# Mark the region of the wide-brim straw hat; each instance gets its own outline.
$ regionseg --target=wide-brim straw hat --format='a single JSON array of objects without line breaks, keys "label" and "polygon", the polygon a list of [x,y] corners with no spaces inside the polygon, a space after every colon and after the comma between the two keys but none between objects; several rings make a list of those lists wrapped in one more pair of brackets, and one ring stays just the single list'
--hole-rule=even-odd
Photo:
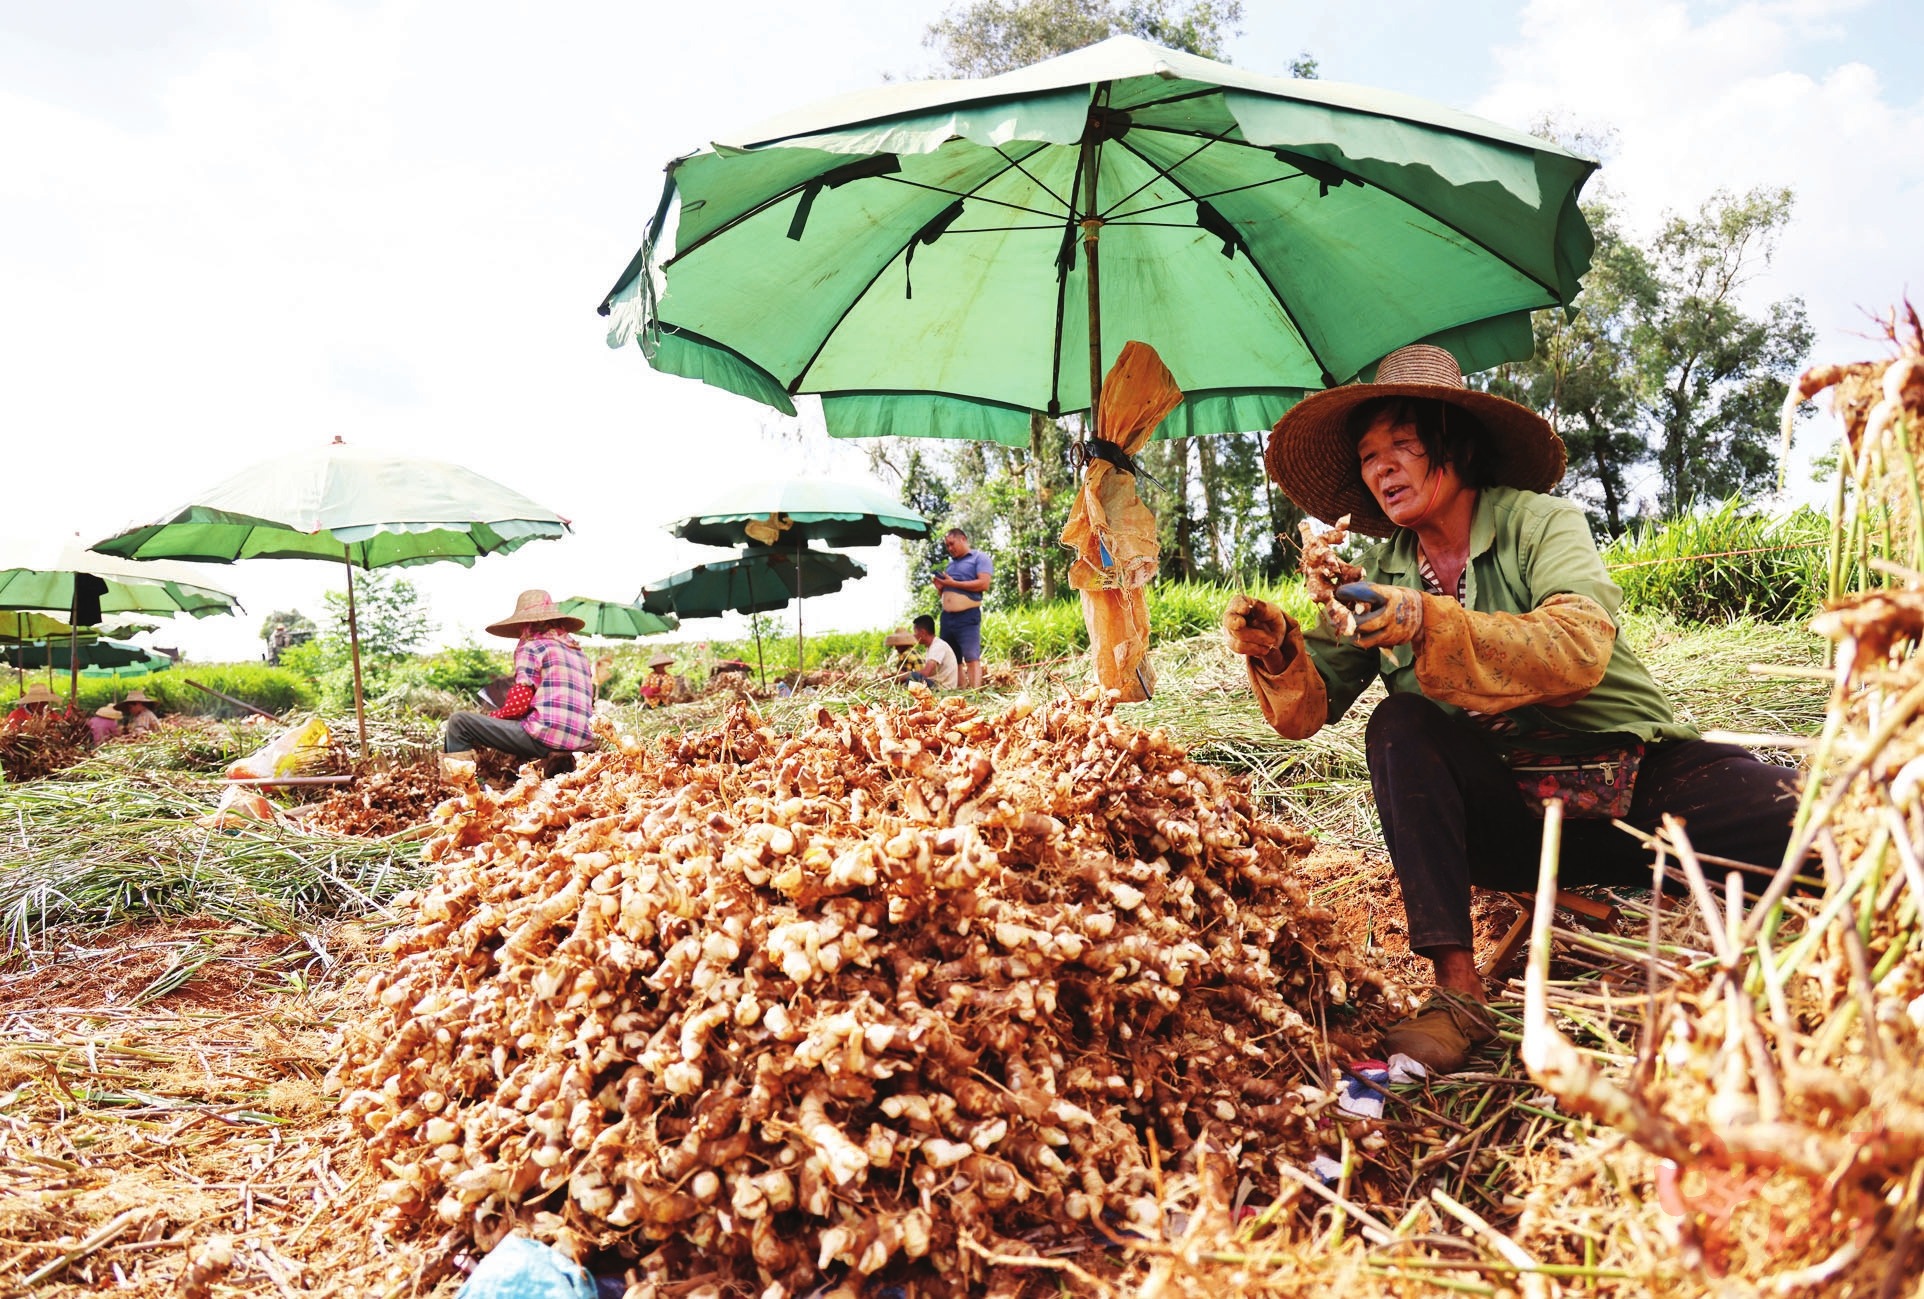
[{"label": "wide-brim straw hat", "polygon": [[1288,497],[1309,515],[1329,523],[1349,514],[1353,531],[1384,538],[1396,529],[1361,480],[1358,456],[1348,427],[1349,415],[1358,405],[1376,398],[1401,396],[1438,400],[1469,414],[1478,424],[1477,446],[1485,482],[1545,493],[1562,480],[1566,465],[1566,447],[1545,419],[1518,403],[1466,387],[1456,358],[1444,348],[1417,343],[1387,354],[1380,362],[1373,382],[1352,384],[1311,394],[1293,407],[1276,423],[1264,454],[1267,471]]},{"label": "wide-brim straw hat", "polygon": [[113,721],[121,721],[124,714],[111,704],[106,704],[94,710],[94,716]]},{"label": "wide-brim straw hat", "polygon": [[885,647],[892,648],[903,648],[915,645],[917,643],[912,633],[898,630],[886,635],[884,641]]},{"label": "wide-brim straw hat", "polygon": [[36,703],[58,703],[58,698],[43,682],[35,681],[28,684],[25,691],[15,703],[22,705]]},{"label": "wide-brim straw hat", "polygon": [[489,634],[511,638],[518,637],[522,628],[530,624],[545,623],[565,623],[571,631],[580,631],[585,625],[584,619],[561,612],[549,592],[542,590],[527,590],[518,595],[514,612],[508,617],[485,626]]},{"label": "wide-brim straw hat", "polygon": [[655,655],[646,661],[649,668],[673,666],[675,659],[671,654],[664,652]]},{"label": "wide-brim straw hat", "polygon": [[120,701],[122,704],[143,703],[153,707],[157,707],[159,702],[147,696],[142,689],[137,688],[132,690]]}]

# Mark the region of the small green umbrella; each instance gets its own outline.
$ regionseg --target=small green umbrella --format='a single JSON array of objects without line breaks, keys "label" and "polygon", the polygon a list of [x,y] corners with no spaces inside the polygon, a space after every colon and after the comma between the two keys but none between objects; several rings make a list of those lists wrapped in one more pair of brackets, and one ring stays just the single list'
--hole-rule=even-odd
[{"label": "small green umbrella", "polygon": [[967,438],[1027,446],[1031,415],[1093,409],[1101,378],[1129,339],[1152,344],[1186,393],[1155,437],[1266,429],[1303,393],[1355,379],[1395,347],[1426,340],[1450,348],[1468,371],[1531,355],[1530,312],[1572,302],[1593,249],[1577,193],[1597,164],[1518,130],[1393,92],[1331,82],[1269,77],[1120,35],[1086,49],[983,80],[898,82],[808,106],[675,160],[642,245],[602,304],[612,347],[637,340],[651,364],[793,413],[795,395],[820,394],[830,435]]},{"label": "small green umbrella", "polygon": [[[786,553],[764,550],[752,551],[730,559],[699,565],[646,586],[639,601],[645,609],[659,613],[673,613],[683,620],[718,616],[730,612],[749,614],[785,608],[792,600],[835,592],[846,582],[866,575],[866,567],[845,555],[808,548],[792,563]],[[760,636],[756,629],[758,667],[762,667]],[[802,668],[798,650],[798,675]]]},{"label": "small green umbrella", "polygon": [[584,624],[581,634],[591,637],[618,639],[636,639],[675,630],[679,624],[675,618],[646,610],[639,605],[597,600],[581,597],[573,597],[559,602],[558,607],[563,613],[583,620]]},{"label": "small green umbrella", "polygon": [[26,668],[50,667],[56,670],[71,670],[76,663],[84,674],[100,669],[134,668],[138,671],[163,670],[173,665],[170,658],[133,643],[101,637],[80,640],[77,645],[61,640],[28,642],[2,651],[15,667]]},{"label": "small green umbrella", "polygon": [[670,527],[673,535],[700,544],[721,546],[768,545],[790,548],[801,542],[815,542],[838,548],[879,545],[885,536],[918,537],[927,535],[930,526],[924,517],[879,489],[863,485],[805,480],[762,480],[734,485]]},{"label": "small green umbrella", "polygon": [[[779,548],[803,562],[807,542],[818,542],[831,547],[874,546],[886,536],[918,537],[927,535],[930,526],[924,517],[878,489],[862,485],[808,480],[766,480],[733,486],[688,517],[669,526],[673,535],[699,544]],[[802,627],[798,609],[798,672],[802,661]]]},{"label": "small green umbrella", "polygon": [[562,537],[570,528],[568,520],[511,489],[457,465],[348,446],[337,436],[329,446],[254,465],[195,497],[191,503],[96,544],[96,550],[134,560],[181,559],[226,563],[255,558],[294,558],[346,564],[348,573],[349,616],[357,721],[363,752],[366,736],[352,571],[449,561],[470,567],[480,555],[509,552],[534,539]]}]

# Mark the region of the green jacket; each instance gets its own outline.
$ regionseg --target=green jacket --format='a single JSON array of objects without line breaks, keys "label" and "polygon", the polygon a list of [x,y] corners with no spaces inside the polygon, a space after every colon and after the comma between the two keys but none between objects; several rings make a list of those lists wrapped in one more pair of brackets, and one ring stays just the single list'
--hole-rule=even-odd
[{"label": "green jacket", "polygon": [[[1697,738],[1695,729],[1677,720],[1671,706],[1633,650],[1620,639],[1621,591],[1608,577],[1581,510],[1568,500],[1507,487],[1481,488],[1472,524],[1464,607],[1476,613],[1530,614],[1547,598],[1563,594],[1583,595],[1602,608],[1618,630],[1602,680],[1581,699],[1563,706],[1523,706],[1507,712],[1518,724],[1517,733],[1496,737],[1499,743],[1551,753],[1582,753],[1633,737],[1646,741]],[[1379,673],[1390,691],[1419,692],[1412,645],[1367,651],[1337,637],[1325,619],[1304,633],[1309,654],[1326,687],[1330,723],[1340,718]],[[1422,591],[1417,538],[1413,531],[1401,530],[1366,555],[1363,564],[1365,581]]]}]

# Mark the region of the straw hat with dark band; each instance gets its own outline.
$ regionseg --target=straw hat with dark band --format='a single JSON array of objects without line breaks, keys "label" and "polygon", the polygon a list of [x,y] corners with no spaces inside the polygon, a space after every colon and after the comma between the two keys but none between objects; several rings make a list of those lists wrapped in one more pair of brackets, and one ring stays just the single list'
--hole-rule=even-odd
[{"label": "straw hat with dark band", "polygon": [[1290,409],[1275,425],[1264,455],[1269,474],[1295,504],[1313,517],[1330,523],[1349,513],[1352,531],[1386,538],[1395,528],[1361,480],[1357,453],[1347,425],[1351,411],[1374,398],[1399,396],[1439,400],[1474,417],[1484,481],[1539,492],[1548,492],[1562,479],[1567,459],[1563,442],[1543,418],[1516,402],[1465,387],[1456,358],[1443,347],[1415,343],[1392,352],[1380,361],[1374,382],[1353,384],[1312,394]]},{"label": "straw hat with dark band", "polygon": [[527,590],[518,595],[515,610],[509,617],[488,625],[485,630],[490,634],[517,639],[525,626],[540,623],[558,623],[567,625],[570,631],[580,631],[585,625],[584,620],[562,612],[548,592],[541,590]]}]

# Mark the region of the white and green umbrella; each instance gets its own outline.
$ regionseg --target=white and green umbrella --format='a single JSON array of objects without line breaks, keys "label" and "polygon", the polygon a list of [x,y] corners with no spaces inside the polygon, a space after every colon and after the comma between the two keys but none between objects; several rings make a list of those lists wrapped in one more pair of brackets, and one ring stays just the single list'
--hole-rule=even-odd
[{"label": "white and green umbrella", "polygon": [[[109,615],[171,616],[184,613],[197,618],[233,613],[241,607],[234,595],[209,585],[198,571],[181,564],[140,564],[86,550],[77,537],[0,538],[0,612],[54,614],[65,618],[64,631],[71,645],[78,640],[82,625],[97,625]],[[77,697],[77,670],[70,668],[70,700]],[[13,631],[22,630],[16,619]]]},{"label": "white and green umbrella", "polygon": [[95,550],[141,562],[162,559],[227,563],[257,558],[318,560],[346,565],[357,721],[364,751],[366,742],[353,582],[353,570],[450,562],[470,567],[480,555],[510,552],[532,540],[561,537],[571,529],[567,519],[511,489],[461,466],[348,446],[337,436],[330,445],[255,465],[210,488],[154,522],[130,528],[96,544]]}]

